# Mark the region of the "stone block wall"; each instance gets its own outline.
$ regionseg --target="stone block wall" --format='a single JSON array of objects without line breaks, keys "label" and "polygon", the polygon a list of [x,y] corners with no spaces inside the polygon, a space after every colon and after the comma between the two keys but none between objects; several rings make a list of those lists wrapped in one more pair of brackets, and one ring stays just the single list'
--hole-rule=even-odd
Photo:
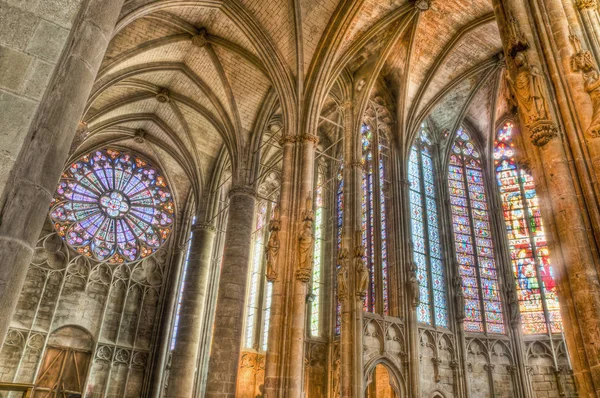
[{"label": "stone block wall", "polygon": [[35,113],[54,73],[83,0],[0,0],[0,109],[0,125],[2,129],[0,133],[0,195],[4,190],[5,184],[26,136]]}]

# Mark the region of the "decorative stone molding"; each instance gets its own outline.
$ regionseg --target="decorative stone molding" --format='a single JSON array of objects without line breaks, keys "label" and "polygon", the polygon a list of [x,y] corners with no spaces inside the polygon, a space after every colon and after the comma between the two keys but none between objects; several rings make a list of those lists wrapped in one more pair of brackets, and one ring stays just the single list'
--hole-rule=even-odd
[{"label": "decorative stone molding", "polygon": [[598,5],[596,0],[577,0],[576,3],[577,7],[579,10],[592,9],[597,9]]},{"label": "decorative stone molding", "polygon": [[571,67],[574,72],[582,72],[584,80],[584,88],[590,97],[593,110],[592,121],[587,131],[589,136],[596,138],[600,136],[600,73],[597,65],[591,52],[583,49],[579,38],[571,29],[570,38],[573,45],[575,52],[571,59]]},{"label": "decorative stone molding", "polygon": [[231,198],[238,195],[249,196],[255,198],[256,198],[257,194],[255,190],[253,188],[246,186],[235,186],[230,189],[228,196]]},{"label": "decorative stone molding", "polygon": [[208,40],[207,35],[208,37],[207,31],[205,28],[201,28],[200,30],[199,28],[198,34],[191,37],[191,40],[192,44],[200,48],[203,48],[208,42]]},{"label": "decorative stone molding", "polygon": [[355,161],[348,164],[349,167],[352,168],[361,168],[362,170],[363,164],[363,163],[359,161]]},{"label": "decorative stone molding", "polygon": [[156,95],[155,98],[159,103],[168,103],[170,100],[170,91],[166,88],[161,88]]},{"label": "decorative stone molding", "polygon": [[141,144],[145,142],[146,140],[147,131],[143,129],[137,129],[134,134],[134,141],[137,143]]},{"label": "decorative stone molding", "polygon": [[270,283],[276,280],[278,275],[277,270],[277,260],[280,247],[279,232],[281,228],[279,207],[277,205],[274,210],[274,214],[269,223],[269,228],[270,234],[268,242],[265,248],[265,254],[267,267],[266,274],[267,279]]}]

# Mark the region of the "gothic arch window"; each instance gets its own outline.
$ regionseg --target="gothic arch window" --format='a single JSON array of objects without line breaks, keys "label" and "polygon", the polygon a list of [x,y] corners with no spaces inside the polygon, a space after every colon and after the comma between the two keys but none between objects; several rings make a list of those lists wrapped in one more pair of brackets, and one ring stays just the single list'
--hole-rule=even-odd
[{"label": "gothic arch window", "polygon": [[417,267],[417,275],[420,287],[420,301],[417,312],[417,318],[418,322],[434,326],[448,327],[448,320],[446,294],[446,280],[442,256],[440,237],[437,195],[437,190],[435,184],[435,173],[432,143],[428,136],[424,126],[411,148],[408,171],[411,218],[411,227],[413,243],[413,259]]},{"label": "gothic arch window", "polygon": [[179,328],[180,314],[183,294],[185,287],[185,281],[187,276],[187,272],[189,263],[189,259],[191,247],[191,243],[193,238],[193,226],[195,223],[196,217],[194,216],[191,223],[192,229],[189,234],[189,236],[186,245],[186,251],[185,258],[182,271],[181,280],[179,287],[178,295],[177,304],[173,325],[170,350],[174,350],[176,344],[178,328]]},{"label": "gothic arch window", "polygon": [[63,173],[51,205],[50,217],[57,232],[76,252],[97,260],[115,264],[136,261],[151,255],[160,248],[172,232],[174,205],[170,190],[163,175],[146,160],[140,156],[114,149],[98,150],[81,157],[70,165]]},{"label": "gothic arch window", "polygon": [[267,346],[273,283],[267,281],[266,276],[265,248],[268,240],[268,220],[270,220],[273,214],[274,206],[272,202],[263,201],[258,203],[256,208],[255,225],[252,241],[253,252],[250,267],[250,275],[247,301],[246,318],[244,342],[246,348],[253,349],[260,351],[266,351]]},{"label": "gothic arch window", "polygon": [[366,263],[369,270],[369,285],[367,295],[364,304],[364,311],[388,315],[389,311],[388,289],[389,291],[386,212],[386,201],[384,191],[386,180],[386,166],[389,147],[386,138],[379,129],[373,128],[367,124],[363,124],[361,131],[362,155],[363,174],[362,183],[363,196],[362,201],[362,238],[363,244],[366,249]]},{"label": "gothic arch window", "polygon": [[558,333],[562,332],[562,326],[556,285],[550,262],[545,233],[539,207],[539,202],[532,177],[527,171],[523,170],[515,160],[514,125],[508,121],[497,133],[494,149],[494,158],[498,185],[502,203],[512,267],[516,282],[517,295],[524,334],[535,334]]},{"label": "gothic arch window", "polygon": [[[337,171],[335,182],[336,185],[335,202],[336,238],[336,245],[337,253],[339,253],[342,248],[342,236],[344,212],[344,192],[343,163]],[[336,312],[335,335],[339,336],[341,332],[341,303],[339,299],[337,299],[337,284],[335,291],[336,297]],[[340,264],[336,262],[336,275],[339,270]]]},{"label": "gothic arch window", "polygon": [[456,258],[462,283],[462,288],[465,299],[465,314],[464,327],[467,332],[480,332],[504,334],[505,330],[492,237],[492,231],[488,208],[481,154],[476,148],[468,133],[461,128],[457,133],[452,145],[448,168],[448,179]]},{"label": "gothic arch window", "polygon": [[325,291],[324,274],[323,276],[324,264],[324,247],[325,237],[324,233],[326,208],[324,204],[326,193],[325,180],[326,180],[323,168],[318,166],[316,185],[314,209],[315,214],[314,219],[314,249],[313,256],[314,262],[312,280],[311,304],[310,327],[312,337],[321,337],[322,329],[322,319],[323,309],[322,302]]}]

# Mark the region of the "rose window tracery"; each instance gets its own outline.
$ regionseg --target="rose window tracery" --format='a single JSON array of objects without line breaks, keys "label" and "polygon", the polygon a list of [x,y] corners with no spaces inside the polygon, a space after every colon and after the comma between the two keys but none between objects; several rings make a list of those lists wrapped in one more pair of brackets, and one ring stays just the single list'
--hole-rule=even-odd
[{"label": "rose window tracery", "polygon": [[164,177],[144,159],[136,155],[111,149],[95,151],[82,157],[67,168],[61,178],[51,206],[50,217],[59,235],[76,251],[94,259],[111,263],[119,263],[135,261],[149,256],[158,250],[172,232],[174,206],[171,194]]}]

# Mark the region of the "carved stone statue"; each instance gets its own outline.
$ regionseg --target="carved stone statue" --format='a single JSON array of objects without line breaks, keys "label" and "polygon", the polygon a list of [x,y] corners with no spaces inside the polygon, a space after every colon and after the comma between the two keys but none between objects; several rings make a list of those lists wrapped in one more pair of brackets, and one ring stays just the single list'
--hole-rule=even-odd
[{"label": "carved stone statue", "polygon": [[420,289],[419,282],[417,274],[417,264],[413,261],[410,265],[409,277],[408,282],[408,290],[410,295],[410,299],[412,304],[415,308],[419,306],[420,300]]},{"label": "carved stone statue", "polygon": [[[364,259],[365,254],[365,250],[364,246],[360,242],[355,248],[355,257],[356,287],[356,294],[358,298],[364,299],[367,294],[369,279],[369,272]],[[361,231],[357,231],[357,241],[361,242]]]},{"label": "carved stone statue", "polygon": [[514,62],[517,69],[517,73],[514,81],[507,73],[507,80],[519,107],[519,109],[524,125],[529,129],[532,143],[537,146],[542,146],[548,143],[553,137],[557,135],[558,130],[555,123],[551,119],[551,115],[549,110],[545,86],[546,82],[543,74],[536,66],[530,65],[525,52],[517,52],[514,58]]},{"label": "carved stone statue", "polygon": [[279,232],[281,228],[280,221],[279,208],[275,206],[273,217],[269,224],[270,237],[266,247],[265,248],[265,253],[267,268],[266,274],[268,282],[274,282],[277,278],[277,271],[276,266],[278,254],[280,247]]},{"label": "carved stone statue", "polygon": [[520,314],[519,303],[517,295],[515,289],[507,288],[508,308],[509,322],[512,326],[516,326],[520,324]]},{"label": "carved stone statue", "polygon": [[465,299],[463,291],[462,282],[462,278],[459,276],[454,276],[453,281],[454,292],[456,313],[457,320],[461,321],[465,319],[466,315],[465,310]]},{"label": "carved stone statue", "polygon": [[521,111],[525,115],[524,121],[528,127],[539,120],[548,120],[550,114],[545,94],[545,79],[540,70],[535,66],[529,65],[528,59],[524,52],[519,52],[515,55],[514,62],[517,68],[517,75],[514,81],[507,75],[508,82],[516,98]]},{"label": "carved stone statue", "polygon": [[348,251],[346,248],[342,247],[339,252],[338,257],[338,262],[339,268],[337,274],[337,286],[338,300],[340,301],[345,300],[348,296]]},{"label": "carved stone statue", "polygon": [[590,51],[584,50],[578,37],[572,31],[570,37],[576,52],[572,57],[571,62],[571,66],[574,72],[582,71],[584,80],[584,88],[590,97],[592,104],[593,113],[592,117],[592,121],[587,131],[590,136],[595,138],[600,136],[600,74],[598,68]]},{"label": "carved stone statue", "polygon": [[340,395],[340,379],[341,363],[340,359],[337,359],[334,364],[333,377],[333,392],[334,392],[333,396],[335,397],[339,397]]},{"label": "carved stone statue", "polygon": [[299,238],[299,267],[297,275],[298,280],[307,283],[310,279],[314,261],[313,254],[313,248],[314,238],[313,225],[314,213],[312,207],[312,198],[309,196],[306,202],[306,206],[303,215],[303,222]]}]

